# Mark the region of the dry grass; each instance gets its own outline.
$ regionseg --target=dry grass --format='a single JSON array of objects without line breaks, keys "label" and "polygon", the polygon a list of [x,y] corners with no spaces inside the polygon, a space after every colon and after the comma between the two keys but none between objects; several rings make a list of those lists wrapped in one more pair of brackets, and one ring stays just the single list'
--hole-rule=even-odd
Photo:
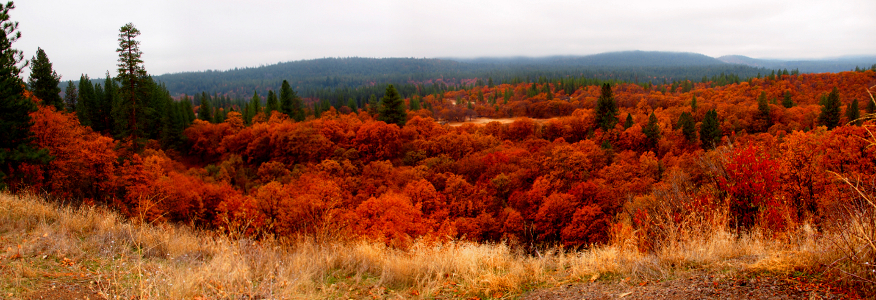
[{"label": "dry grass", "polygon": [[599,279],[657,281],[676,277],[691,269],[712,272],[790,272],[810,265],[819,246],[814,234],[794,241],[779,242],[756,235],[737,237],[722,230],[700,239],[689,239],[651,254],[644,254],[625,246],[608,246],[575,252],[548,250],[533,256],[524,255],[504,244],[482,244],[466,242],[418,243],[405,250],[390,248],[378,243],[363,241],[321,243],[305,240],[288,243],[231,238],[206,232],[192,231],[183,226],[139,224],[128,222],[116,214],[99,208],[87,207],[77,209],[49,204],[37,196],[0,195],[0,298],[22,298],[55,282],[78,284],[95,289],[108,298],[173,299],[263,297],[282,299],[379,298],[514,298],[531,289]]}]

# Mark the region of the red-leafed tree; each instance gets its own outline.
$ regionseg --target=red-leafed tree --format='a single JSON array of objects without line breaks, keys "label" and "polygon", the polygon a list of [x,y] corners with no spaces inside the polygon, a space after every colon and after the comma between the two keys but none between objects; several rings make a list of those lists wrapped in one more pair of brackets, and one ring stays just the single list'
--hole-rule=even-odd
[{"label": "red-leafed tree", "polygon": [[759,213],[770,205],[776,205],[773,195],[779,186],[778,174],[779,164],[774,160],[764,155],[762,150],[752,144],[734,150],[725,166],[727,176],[719,178],[720,186],[731,197],[730,208],[734,221],[732,225],[739,229],[748,229],[754,224]]}]

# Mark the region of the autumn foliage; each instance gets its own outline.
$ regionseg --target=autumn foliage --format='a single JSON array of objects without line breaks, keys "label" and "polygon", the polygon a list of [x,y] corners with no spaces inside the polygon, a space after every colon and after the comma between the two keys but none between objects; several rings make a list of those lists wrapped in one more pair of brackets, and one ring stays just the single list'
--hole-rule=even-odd
[{"label": "autumn foliage", "polygon": [[[876,150],[862,141],[869,133],[854,123],[829,130],[819,126],[820,99],[835,87],[842,104],[868,97],[865,90],[876,83],[876,73],[870,71],[833,74],[802,74],[717,87],[697,82],[688,93],[624,83],[612,86],[618,122],[599,122],[596,103],[606,86],[583,86],[569,94],[553,84],[504,84],[422,97],[433,113],[411,112],[404,127],[379,121],[363,110],[346,114],[331,110],[300,123],[277,112],[247,126],[239,114],[231,112],[223,123],[196,121],[184,131],[187,145],[181,150],[160,149],[156,143],[147,143],[146,149],[135,154],[118,145],[122,143],[79,124],[75,115],[44,107],[33,113],[35,144],[55,157],[48,165],[23,165],[19,169],[29,188],[60,196],[107,203],[134,217],[192,223],[220,230],[258,236],[335,235],[378,239],[401,247],[420,237],[461,238],[482,241],[508,240],[518,243],[554,243],[576,248],[608,242],[618,230],[635,230],[644,237],[705,216],[708,209],[725,209],[730,215],[725,224],[743,231],[756,227],[781,233],[794,224],[822,222],[834,204],[854,196],[846,188],[826,175],[831,171],[873,181]],[[465,119],[468,113],[485,117],[514,117],[514,122],[448,126],[441,122]],[[710,114],[715,114],[716,145],[704,145],[698,136]],[[792,97],[793,107],[757,100],[762,94],[767,99]],[[478,93],[499,102],[478,102]],[[533,87],[550,93],[527,94]],[[461,100],[472,104],[463,113]],[[623,124],[628,113],[633,124]]]}]

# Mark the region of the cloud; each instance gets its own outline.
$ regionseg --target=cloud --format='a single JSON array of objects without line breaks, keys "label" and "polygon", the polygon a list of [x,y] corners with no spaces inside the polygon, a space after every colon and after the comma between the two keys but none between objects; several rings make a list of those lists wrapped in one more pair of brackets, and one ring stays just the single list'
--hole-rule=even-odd
[{"label": "cloud", "polygon": [[118,27],[132,21],[142,33],[140,40],[147,72],[155,74],[264,65],[284,61],[340,56],[387,57],[441,57],[579,55],[622,50],[649,50],[697,52],[712,56],[739,54],[754,57],[791,58],[813,58],[854,54],[876,54],[876,18],[872,17],[876,2],[860,0],[830,1],[780,1],[774,0],[710,1],[472,1],[250,1],[74,1],[29,0],[17,4],[11,18],[19,22],[23,37],[15,46],[31,57],[39,46],[45,50],[63,79],[77,79],[82,72],[100,78],[107,71],[115,75]]}]

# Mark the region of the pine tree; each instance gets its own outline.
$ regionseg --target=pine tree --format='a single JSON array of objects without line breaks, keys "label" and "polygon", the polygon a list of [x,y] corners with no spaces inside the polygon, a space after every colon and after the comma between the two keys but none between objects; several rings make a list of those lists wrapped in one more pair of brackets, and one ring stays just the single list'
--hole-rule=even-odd
[{"label": "pine tree", "polygon": [[421,107],[419,97],[416,96],[412,96],[410,102],[409,106],[411,111],[416,111],[421,109]]},{"label": "pine tree", "polygon": [[254,91],[254,93],[252,97],[248,106],[249,109],[248,114],[249,112],[248,120],[252,120],[258,113],[262,111],[261,104],[260,96],[258,95],[257,91]]},{"label": "pine tree", "polygon": [[296,92],[292,89],[288,82],[289,81],[284,80],[281,86],[280,93],[280,110],[296,121],[303,121],[305,116],[301,100],[298,96]]},{"label": "pine tree", "polygon": [[168,111],[167,120],[164,124],[164,127],[162,131],[162,135],[160,139],[161,143],[164,147],[176,149],[181,149],[184,143],[184,137],[183,133],[186,126],[185,119],[183,115],[184,106],[184,102],[169,102],[170,106]]},{"label": "pine tree", "polygon": [[707,112],[705,116],[701,125],[700,132],[700,138],[702,145],[704,149],[711,149],[715,147],[720,142],[722,134],[720,127],[718,118],[716,110],[712,109]]},{"label": "pine tree", "polygon": [[604,131],[608,131],[612,129],[618,121],[617,116],[618,110],[612,94],[611,85],[607,83],[602,85],[601,94],[597,101],[596,114],[596,124]]},{"label": "pine tree", "polygon": [[369,98],[368,105],[368,112],[372,117],[377,115],[378,111],[378,101],[376,95],[372,94]]},{"label": "pine tree", "polygon": [[782,104],[785,108],[789,108],[794,107],[795,104],[792,98],[790,91],[785,91],[783,95],[783,99]]},{"label": "pine tree", "polygon": [[[97,131],[106,133],[112,131],[115,123],[112,114],[113,107],[118,103],[118,87],[108,73],[104,83],[105,87],[102,93],[97,93],[95,90],[93,110],[91,113],[92,128]],[[119,132],[112,132],[115,134],[119,134]]]},{"label": "pine tree", "polygon": [[147,88],[143,83],[147,74],[141,58],[142,54],[139,48],[140,42],[134,39],[141,33],[131,22],[119,28],[119,48],[115,51],[119,53],[118,65],[118,76],[114,79],[120,83],[118,113],[117,124],[119,124],[120,132],[122,137],[130,137],[135,151],[139,149],[144,133],[142,125],[146,116],[145,107]]},{"label": "pine tree", "polygon": [[648,143],[650,148],[655,148],[661,136],[661,129],[660,131],[658,120],[653,111],[649,117],[648,123],[642,128],[642,133],[647,137]]},{"label": "pine tree", "polygon": [[60,95],[60,77],[52,68],[52,64],[49,60],[43,49],[38,48],[36,55],[31,59],[31,72],[28,84],[32,92],[35,97],[42,100],[43,105],[54,106],[58,110],[62,110],[64,105]]},{"label": "pine tree", "polygon": [[213,112],[214,119],[214,123],[223,123],[225,120],[225,116],[224,109],[223,109],[219,107],[214,107]]},{"label": "pine tree", "polygon": [[841,102],[839,98],[838,90],[835,86],[827,97],[822,97],[821,103],[822,107],[821,112],[818,119],[821,125],[826,126],[829,130],[834,128],[839,125],[841,112]]},{"label": "pine tree", "polygon": [[18,23],[10,20],[9,11],[15,7],[11,1],[4,5],[0,4],[0,46],[0,191],[6,188],[6,177],[14,172],[21,163],[47,163],[51,158],[46,150],[36,150],[30,144],[33,138],[30,129],[33,123],[29,114],[37,110],[36,104],[23,96],[24,92],[24,82],[20,77],[21,69],[27,66],[27,61],[20,65],[24,61],[22,51],[12,48],[12,43],[18,40],[21,35],[17,30]]},{"label": "pine tree", "polygon": [[94,88],[89,77],[83,74],[80,78],[79,83],[79,100],[77,103],[76,112],[81,125],[86,126],[91,126],[91,115],[95,107],[96,100],[95,102]]},{"label": "pine tree", "polygon": [[357,112],[358,110],[358,106],[356,100],[352,98],[349,98],[346,106],[350,108],[352,112]]},{"label": "pine tree", "polygon": [[873,102],[875,101],[871,99],[870,101],[867,101],[867,105],[865,109],[865,111],[869,114],[871,114],[876,113],[876,102]]},{"label": "pine tree", "polygon": [[183,128],[187,127],[194,121],[196,117],[195,118],[194,108],[192,104],[192,100],[188,96],[184,94],[181,99],[182,105],[180,108],[185,122]]},{"label": "pine tree", "polygon": [[854,99],[853,101],[846,106],[846,110],[845,115],[849,123],[860,126],[863,120],[860,119],[860,114],[858,102],[858,99]]},{"label": "pine tree", "polygon": [[272,90],[269,90],[266,103],[265,109],[265,113],[266,117],[270,117],[270,116],[274,110],[275,111],[279,110],[279,104],[278,100],[276,96]]},{"label": "pine tree", "polygon": [[630,113],[628,113],[624,124],[624,128],[627,129],[631,127],[634,124],[633,119]]},{"label": "pine tree", "polygon": [[388,84],[386,91],[382,99],[382,104],[380,107],[378,120],[388,123],[394,123],[401,127],[406,123],[407,119],[404,102],[392,84]]},{"label": "pine tree", "polygon": [[691,142],[695,142],[697,136],[696,131],[694,119],[692,115],[688,112],[684,112],[679,116],[678,127],[682,129],[682,133],[685,137],[687,141]]},{"label": "pine tree", "polygon": [[198,119],[213,123],[215,122],[213,115],[213,108],[210,100],[208,95],[203,91],[200,100],[200,105],[198,111]]},{"label": "pine tree", "polygon": [[72,80],[70,80],[65,90],[65,95],[64,100],[65,108],[68,112],[72,112],[76,110],[76,106],[79,98],[78,93],[76,88],[73,84]]},{"label": "pine tree", "polygon": [[692,98],[691,102],[691,106],[692,112],[696,112],[697,108],[697,100],[695,94]]}]

